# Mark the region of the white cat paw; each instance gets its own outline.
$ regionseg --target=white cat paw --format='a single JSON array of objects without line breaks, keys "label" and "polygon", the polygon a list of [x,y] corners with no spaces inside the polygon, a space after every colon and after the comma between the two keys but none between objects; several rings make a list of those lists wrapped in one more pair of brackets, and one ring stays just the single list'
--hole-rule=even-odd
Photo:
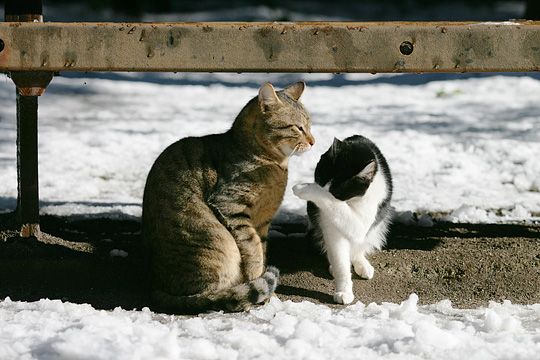
[{"label": "white cat paw", "polygon": [[351,290],[351,292],[337,292],[335,293],[333,298],[336,303],[343,304],[350,304],[354,299],[354,295]]},{"label": "white cat paw", "polygon": [[354,269],[360,278],[365,279],[369,280],[373,278],[374,274],[374,268],[371,264],[367,263],[365,264],[354,264]]},{"label": "white cat paw", "polygon": [[315,183],[303,183],[301,184],[297,184],[292,188],[294,195],[304,200],[311,201],[316,197],[317,192],[321,189],[319,185]]}]

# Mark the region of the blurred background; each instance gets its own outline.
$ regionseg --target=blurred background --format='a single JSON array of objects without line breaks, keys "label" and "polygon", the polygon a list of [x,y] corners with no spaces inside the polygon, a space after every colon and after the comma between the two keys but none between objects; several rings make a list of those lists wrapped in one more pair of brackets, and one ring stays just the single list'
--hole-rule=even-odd
[{"label": "blurred background", "polygon": [[[465,1],[437,0],[372,0],[358,1],[336,0],[329,1],[319,0],[232,0],[228,1],[214,0],[185,1],[179,0],[84,0],[80,1],[54,0],[44,0],[44,13],[46,21],[237,21],[289,21],[332,20],[367,21],[412,21],[445,20],[455,21],[466,20],[479,20],[496,21],[512,19],[540,19],[540,0],[530,0],[504,1],[500,0],[469,0]],[[4,1],[0,1],[2,8]]]}]

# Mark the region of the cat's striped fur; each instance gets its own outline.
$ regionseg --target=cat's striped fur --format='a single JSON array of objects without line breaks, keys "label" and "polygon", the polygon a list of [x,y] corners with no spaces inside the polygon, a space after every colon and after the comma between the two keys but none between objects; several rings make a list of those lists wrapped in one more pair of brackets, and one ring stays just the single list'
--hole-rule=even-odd
[{"label": "cat's striped fur", "polygon": [[179,313],[195,313],[210,310],[241,311],[266,300],[271,296],[278,283],[279,270],[265,265],[266,239],[270,223],[282,200],[287,181],[287,163],[290,155],[308,150],[314,143],[309,115],[298,100],[304,89],[304,83],[296,83],[277,93],[268,82],[260,88],[259,95],[251,100],[238,115],[229,131],[208,136],[184,138],[171,145],[159,156],[148,175],[143,200],[143,237],[151,252],[153,294],[156,305],[164,311]]}]

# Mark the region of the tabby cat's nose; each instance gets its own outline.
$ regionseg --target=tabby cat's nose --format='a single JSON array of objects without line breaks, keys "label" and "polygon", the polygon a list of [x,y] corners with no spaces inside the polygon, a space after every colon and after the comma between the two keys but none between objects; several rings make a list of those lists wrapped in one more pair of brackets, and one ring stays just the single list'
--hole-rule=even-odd
[{"label": "tabby cat's nose", "polygon": [[310,137],[307,139],[309,144],[312,146],[314,145],[315,141],[314,137]]}]

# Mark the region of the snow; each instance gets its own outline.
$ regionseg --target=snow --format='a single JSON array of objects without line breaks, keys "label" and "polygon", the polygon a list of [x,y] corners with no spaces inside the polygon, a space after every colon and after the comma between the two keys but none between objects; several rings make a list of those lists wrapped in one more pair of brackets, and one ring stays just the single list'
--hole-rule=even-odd
[{"label": "snow", "polygon": [[[393,202],[399,218],[414,225],[426,213],[436,220],[464,222],[505,222],[538,220],[540,211],[540,108],[540,81],[537,75],[489,75],[485,76],[394,74],[377,75],[363,74],[164,74],[113,73],[109,74],[72,74],[65,77],[55,77],[40,102],[39,144],[41,213],[68,216],[140,218],[142,193],[146,176],[153,161],[167,145],[182,137],[203,135],[227,130],[240,109],[256,92],[258,85],[268,80],[281,86],[305,78],[308,86],[302,99],[312,116],[316,144],[311,151],[290,161],[289,183],[277,222],[299,222],[305,214],[305,204],[291,193],[292,184],[313,181],[313,172],[320,155],[329,147],[334,136],[342,138],[358,133],[367,136],[377,143],[387,158],[394,176],[395,190]],[[8,78],[0,83],[0,212],[14,210],[16,200],[16,136],[14,86]],[[425,216],[422,225],[430,225]]]},{"label": "snow", "polygon": [[0,302],[0,359],[245,359],[358,359],[535,359],[540,351],[540,305],[515,305],[507,301],[476,309],[457,309],[447,300],[431,305],[418,305],[418,296],[412,294],[400,304],[387,303],[366,305],[360,302],[349,306],[335,309],[307,302],[296,303],[272,298],[268,304],[245,313],[237,314],[209,313],[197,317],[173,316],[153,313],[146,308],[141,311],[129,311],[117,308],[112,311],[97,310],[87,304],[75,304],[53,300],[42,300],[35,302],[15,302],[7,298]]},{"label": "snow", "polygon": [[[377,75],[355,74],[340,75],[250,74],[76,74],[55,78],[40,102],[40,179],[41,213],[66,216],[139,218],[144,179],[154,159],[164,147],[181,137],[225,131],[242,106],[255,94],[259,84],[268,80],[281,86],[302,78],[309,84],[302,99],[312,115],[317,143],[312,151],[290,161],[290,182],[277,220],[305,222],[305,204],[294,197],[289,188],[297,182],[312,181],[315,164],[335,136],[341,138],[360,132],[376,141],[388,160],[394,176],[396,220],[411,225],[432,226],[438,213],[443,220],[459,222],[502,222],[538,220],[540,209],[540,105],[540,81],[538,75]],[[268,304],[243,314],[210,313],[196,317],[160,315],[147,309],[103,311],[88,305],[44,299],[36,302],[0,301],[0,359],[275,359],[536,359],[540,350],[540,304],[518,306],[507,301],[473,309],[455,309],[448,300],[429,305],[418,305],[418,297],[414,294],[400,304],[357,304],[335,308],[308,302],[295,303],[272,298]],[[9,79],[0,82],[0,211],[14,210],[16,194],[15,123],[14,88]],[[112,249],[110,256],[129,256],[122,249]],[[285,236],[274,229],[272,236]]]}]

